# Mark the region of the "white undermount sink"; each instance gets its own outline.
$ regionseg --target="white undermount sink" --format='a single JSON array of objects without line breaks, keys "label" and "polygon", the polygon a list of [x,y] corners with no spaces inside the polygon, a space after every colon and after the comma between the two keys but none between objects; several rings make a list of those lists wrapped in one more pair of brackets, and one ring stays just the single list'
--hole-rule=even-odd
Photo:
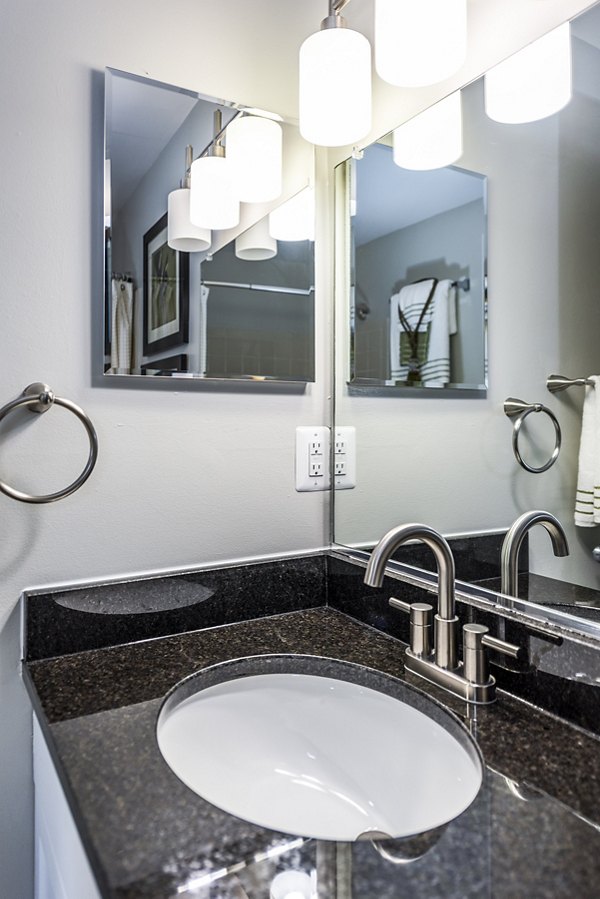
[{"label": "white undermount sink", "polygon": [[261,656],[218,665],[185,680],[168,696],[158,717],[157,736],[161,753],[173,772],[199,796],[229,813],[269,829],[327,840],[352,841],[361,836],[407,837],[436,828],[454,819],[472,803],[482,783],[482,762],[474,742],[460,722],[433,701],[394,678],[352,664],[299,656]]}]

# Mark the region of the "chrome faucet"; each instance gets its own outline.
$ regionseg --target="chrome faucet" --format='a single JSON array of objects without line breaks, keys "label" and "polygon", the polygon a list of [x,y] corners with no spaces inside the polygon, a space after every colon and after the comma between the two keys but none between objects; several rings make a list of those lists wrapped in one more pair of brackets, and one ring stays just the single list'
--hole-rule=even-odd
[{"label": "chrome faucet", "polygon": [[364,581],[368,586],[381,587],[387,563],[399,546],[410,540],[417,539],[429,546],[435,554],[438,571],[438,594],[439,598],[438,613],[435,617],[435,656],[436,664],[445,669],[454,669],[457,665],[457,631],[458,619],[455,615],[455,598],[454,594],[455,566],[452,552],[445,538],[431,527],[420,524],[407,524],[392,529],[383,536],[373,550],[368,563]]},{"label": "chrome faucet", "polygon": [[538,524],[542,525],[549,534],[555,556],[562,557],[569,555],[569,549],[567,539],[563,527],[555,516],[550,513],[541,510],[527,512],[517,518],[507,533],[503,542],[501,553],[501,594],[518,597],[518,561],[520,549],[525,536],[532,527]]},{"label": "chrome faucet", "polygon": [[421,524],[407,524],[392,529],[383,536],[371,553],[364,579],[365,584],[374,587],[382,587],[387,563],[398,547],[410,540],[418,540],[429,546],[435,554],[438,571],[438,611],[435,616],[434,641],[431,640],[432,605],[425,603],[407,603],[394,597],[389,598],[390,605],[410,614],[410,645],[405,654],[405,669],[471,702],[488,703],[495,700],[495,680],[489,673],[485,646],[519,659],[521,653],[520,647],[489,636],[487,627],[476,624],[467,624],[463,626],[464,664],[458,661],[458,619],[455,613],[455,565],[451,550],[445,538],[431,527]]}]

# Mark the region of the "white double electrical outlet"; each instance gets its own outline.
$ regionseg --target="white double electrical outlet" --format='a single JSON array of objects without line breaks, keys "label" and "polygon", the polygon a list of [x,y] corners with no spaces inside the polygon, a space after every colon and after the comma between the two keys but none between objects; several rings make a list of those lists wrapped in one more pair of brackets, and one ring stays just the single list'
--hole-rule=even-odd
[{"label": "white double electrical outlet", "polygon": [[[331,481],[330,467],[331,463],[330,429],[323,426],[297,427],[296,432],[296,456],[295,467],[297,492],[316,491],[329,489]],[[334,484],[336,489],[350,489],[356,485],[355,439],[355,429],[351,427],[341,427],[334,430],[335,441],[333,454]]]},{"label": "white double electrical outlet", "polygon": [[330,433],[329,428],[321,426],[313,427],[296,427],[296,490],[301,492],[310,491],[327,490],[330,485],[329,463],[330,449]]}]

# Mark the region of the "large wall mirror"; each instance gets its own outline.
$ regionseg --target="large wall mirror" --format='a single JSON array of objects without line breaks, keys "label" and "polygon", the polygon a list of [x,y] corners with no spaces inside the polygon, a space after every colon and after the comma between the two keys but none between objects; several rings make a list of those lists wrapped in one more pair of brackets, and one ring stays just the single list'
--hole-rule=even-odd
[{"label": "large wall mirror", "polygon": [[[171,378],[267,380],[307,382],[314,380],[314,261],[312,193],[313,148],[300,138],[297,128],[269,112],[254,110],[119,71],[107,70],[105,78],[105,302],[104,371],[108,378]],[[276,122],[282,148],[282,177],[276,196],[267,200],[245,200],[239,204],[239,223],[189,232],[194,242],[174,242],[170,194],[189,185],[185,179],[195,158],[210,155],[217,144],[224,150],[228,166],[231,162],[228,143],[232,125],[247,115],[260,122]],[[297,230],[291,232],[282,219],[285,212],[291,213]],[[227,184],[217,201],[225,208],[231,187]]]},{"label": "large wall mirror", "polygon": [[[349,203],[361,193],[350,194],[348,172],[359,171],[365,160],[385,155],[385,142],[368,147],[362,160],[353,159],[338,168],[336,203],[336,425],[356,427],[357,449],[357,488],[335,492],[335,542],[354,548],[369,548],[391,527],[409,521],[424,521],[448,536],[503,532],[522,512],[544,509],[558,516],[568,536],[570,555],[555,559],[547,533],[539,526],[530,532],[530,567],[542,589],[523,596],[537,603],[570,602],[550,596],[557,581],[590,589],[580,610],[572,599],[570,610],[582,620],[600,617],[600,566],[591,552],[600,542],[600,527],[575,527],[574,514],[584,389],[581,385],[552,395],[545,384],[552,372],[579,379],[600,372],[600,4],[571,22],[573,97],[559,113],[527,124],[501,124],[486,115],[483,77],[462,89],[464,151],[455,164],[457,172],[477,172],[487,185],[487,303],[482,308],[489,355],[487,395],[473,402],[435,390],[354,392],[347,359],[362,352],[359,335],[352,348],[349,309],[353,308],[355,334],[376,315],[373,293],[362,268],[360,238],[352,248],[351,235],[359,229],[351,221]],[[512,423],[503,412],[504,401],[511,396],[548,406],[558,418],[564,436],[558,462],[542,474],[531,474],[519,466],[511,450]],[[521,448],[532,466],[539,466],[550,456],[555,433],[548,417],[533,414],[521,430]],[[456,258],[453,247],[443,251],[436,247],[426,256],[428,265],[443,257],[447,263]],[[385,323],[385,304],[401,284],[388,280],[382,295],[381,322]],[[465,261],[441,273],[455,281],[465,276]],[[412,281],[437,273],[408,266],[406,276]],[[379,354],[387,352],[384,327]],[[363,364],[355,360],[354,377]],[[349,247],[356,256],[352,270]]]}]

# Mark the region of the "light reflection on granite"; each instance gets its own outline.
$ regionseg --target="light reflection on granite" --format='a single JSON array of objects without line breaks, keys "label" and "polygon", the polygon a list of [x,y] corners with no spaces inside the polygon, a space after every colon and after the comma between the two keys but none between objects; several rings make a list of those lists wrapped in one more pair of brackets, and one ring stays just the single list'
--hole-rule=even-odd
[{"label": "light reflection on granite", "polygon": [[215,590],[196,584],[191,584],[180,579],[172,579],[168,589],[157,591],[150,589],[147,582],[135,582],[128,584],[126,590],[110,590],[95,588],[88,590],[74,590],[53,596],[54,602],[67,609],[95,614],[114,615],[145,614],[181,608],[205,601],[214,595]]},{"label": "light reflection on granite", "polygon": [[[206,899],[268,899],[271,877],[287,867],[319,871],[319,899],[340,899],[340,877],[352,886],[345,899],[464,899],[468,897],[555,899],[593,899],[600,876],[600,832],[577,815],[592,823],[600,821],[600,741],[503,693],[494,706],[474,709],[430,684],[402,673],[402,645],[332,609],[317,609],[27,664],[33,699],[60,763],[59,768],[104,895],[113,899],[166,899],[196,883],[189,895]],[[165,693],[183,677],[216,662],[263,653],[298,653],[345,659],[399,676],[462,717],[480,746],[489,769],[485,785],[472,807],[454,821],[424,856],[405,866],[384,860],[370,844],[290,843],[290,837],[250,825],[207,804],[177,780],[161,757],[155,738],[156,717]],[[540,791],[540,801],[523,802],[495,772]],[[197,889],[199,876],[215,875],[212,883]],[[265,853],[282,849],[283,854],[266,860]]]}]

